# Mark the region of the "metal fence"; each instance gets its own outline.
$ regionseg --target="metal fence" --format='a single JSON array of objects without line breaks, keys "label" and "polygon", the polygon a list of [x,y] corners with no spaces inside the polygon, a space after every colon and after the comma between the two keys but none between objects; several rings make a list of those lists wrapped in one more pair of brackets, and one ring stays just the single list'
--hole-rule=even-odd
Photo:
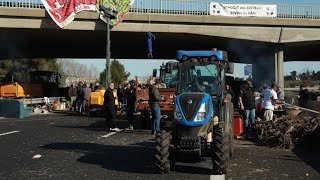
[{"label": "metal fence", "polygon": [[36,9],[44,9],[44,7],[41,1],[42,0],[0,0],[0,8],[19,8]]},{"label": "metal fence", "polygon": [[[210,16],[210,2],[214,1],[192,0],[135,0],[135,2],[131,8],[129,13],[154,14],[164,14],[183,15],[206,16]],[[286,0],[227,0],[215,0],[215,2],[238,3],[261,4],[271,4],[273,1],[277,6],[277,18],[296,19],[320,19],[320,1],[306,0],[304,1]],[[0,0],[0,8],[16,8],[39,9],[44,9],[41,0]],[[301,2],[313,5],[291,5],[294,4],[301,4]],[[278,4],[281,3],[286,3],[292,2],[292,4]]]}]

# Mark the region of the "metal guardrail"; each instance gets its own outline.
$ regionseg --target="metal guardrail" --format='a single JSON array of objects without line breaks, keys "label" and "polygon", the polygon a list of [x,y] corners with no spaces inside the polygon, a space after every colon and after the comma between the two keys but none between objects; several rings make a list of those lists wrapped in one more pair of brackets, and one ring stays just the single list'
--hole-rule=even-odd
[{"label": "metal guardrail", "polygon": [[[198,0],[135,0],[135,2],[131,8],[129,13],[142,14],[159,14],[182,15],[205,16],[210,16],[210,1]],[[320,4],[315,6],[309,5],[299,5],[279,4],[275,3],[277,6],[277,18],[286,19],[320,19]],[[13,8],[36,9],[45,9],[40,0],[0,0],[0,8]],[[243,1],[240,3],[257,4],[264,4],[262,3],[256,3],[260,1],[249,0]],[[227,0],[218,0],[215,2],[224,2],[231,3]],[[234,0],[236,4],[240,2],[235,0]],[[274,2],[283,2],[281,1],[271,1]],[[267,0],[263,2],[268,2]]]},{"label": "metal guardrail", "polygon": [[0,0],[0,7],[5,8],[18,8],[35,9],[45,9],[41,1],[42,0]]},{"label": "metal guardrail", "polygon": [[47,99],[50,102],[46,102],[46,99],[46,98],[26,98],[22,100],[24,100],[24,104],[26,105],[43,104],[47,104],[47,103],[51,104],[56,100],[65,100],[65,97],[51,97],[47,98]]}]

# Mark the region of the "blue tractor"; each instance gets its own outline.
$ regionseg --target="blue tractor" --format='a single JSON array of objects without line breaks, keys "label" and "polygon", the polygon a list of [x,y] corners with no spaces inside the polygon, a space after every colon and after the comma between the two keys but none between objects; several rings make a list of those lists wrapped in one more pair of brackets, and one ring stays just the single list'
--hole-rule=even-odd
[{"label": "blue tractor", "polygon": [[157,170],[161,173],[168,173],[174,166],[175,162],[181,159],[193,157],[198,158],[205,156],[210,156],[212,160],[212,165],[211,169],[213,174],[226,174],[228,165],[228,161],[233,154],[233,105],[230,99],[230,95],[225,93],[225,73],[233,73],[233,64],[229,63],[226,52],[215,49],[211,51],[177,51],[175,59],[179,61],[178,78],[178,82],[176,86],[176,95],[174,112],[174,118],[170,130],[164,131],[156,134],[155,142],[156,146],[156,153],[155,157]]}]

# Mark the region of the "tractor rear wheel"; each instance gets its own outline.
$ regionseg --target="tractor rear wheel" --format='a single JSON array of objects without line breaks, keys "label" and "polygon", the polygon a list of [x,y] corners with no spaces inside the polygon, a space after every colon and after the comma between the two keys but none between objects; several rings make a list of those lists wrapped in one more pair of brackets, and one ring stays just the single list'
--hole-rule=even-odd
[{"label": "tractor rear wheel", "polygon": [[169,173],[170,171],[170,162],[169,157],[170,155],[169,151],[171,139],[171,134],[165,131],[163,131],[161,132],[156,134],[155,142],[156,144],[156,149],[155,156],[157,172],[162,173]]},{"label": "tractor rear wheel", "polygon": [[214,130],[214,140],[212,146],[212,153],[213,151],[212,158],[212,163],[213,165],[212,170],[213,172],[212,173],[216,175],[225,174],[227,173],[227,170],[230,157],[230,134],[227,132],[223,131],[219,129],[220,130]]}]

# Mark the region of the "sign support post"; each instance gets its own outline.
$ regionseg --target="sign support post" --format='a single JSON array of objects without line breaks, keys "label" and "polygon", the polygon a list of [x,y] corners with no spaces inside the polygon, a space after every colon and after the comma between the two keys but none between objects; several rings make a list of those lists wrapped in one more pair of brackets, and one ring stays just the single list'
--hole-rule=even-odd
[{"label": "sign support post", "polygon": [[106,71],[105,75],[106,85],[105,83],[106,89],[108,88],[108,84],[111,83],[111,75],[110,71],[111,57],[111,50],[110,45],[111,47],[110,28],[110,20],[112,19],[116,19],[116,16],[118,12],[104,7],[104,6],[99,5],[99,10],[103,12],[104,14],[104,16],[106,19],[107,28],[106,26],[107,33],[106,38]]}]

